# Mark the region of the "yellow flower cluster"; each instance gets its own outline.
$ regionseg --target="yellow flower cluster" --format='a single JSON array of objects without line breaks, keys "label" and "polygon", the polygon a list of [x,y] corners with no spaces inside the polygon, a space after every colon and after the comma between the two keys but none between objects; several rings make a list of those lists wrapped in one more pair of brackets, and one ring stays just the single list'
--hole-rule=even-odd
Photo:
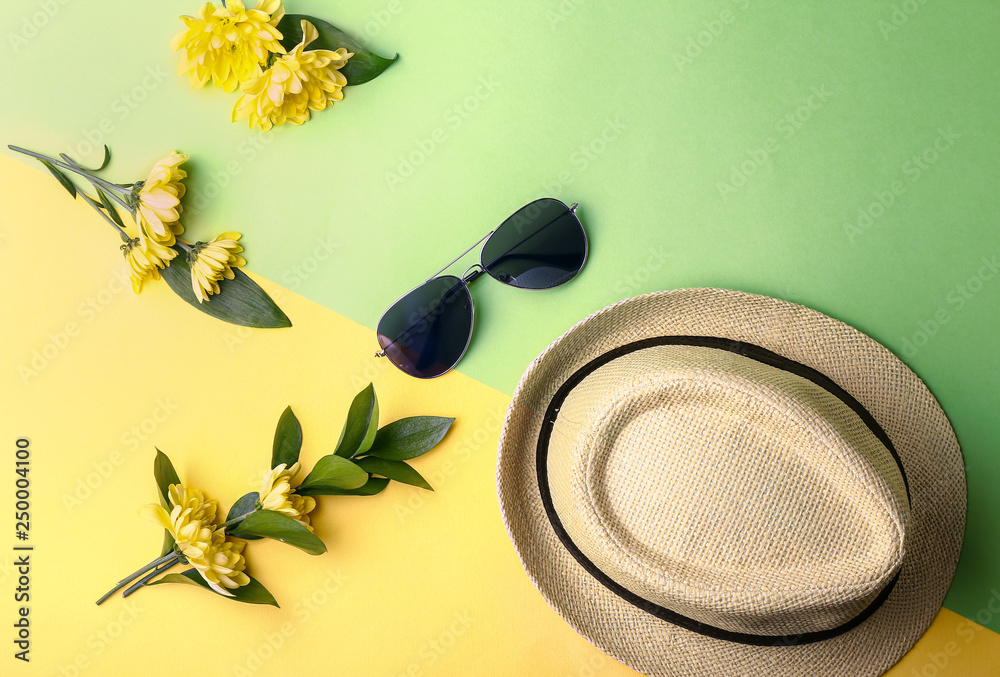
[{"label": "yellow flower cluster", "polygon": [[250,582],[248,575],[244,572],[245,562],[242,552],[246,544],[246,541],[230,541],[226,539],[224,530],[218,529],[212,533],[211,552],[206,557],[193,559],[189,557],[188,561],[196,568],[212,589],[226,596],[234,596],[226,589],[234,589],[246,585]]},{"label": "yellow flower cluster", "polygon": [[242,95],[233,108],[232,121],[248,118],[251,129],[258,125],[265,132],[275,124],[281,125],[287,122],[298,125],[310,119],[310,110],[321,111],[343,98],[342,88],[347,84],[346,78],[339,71],[353,55],[343,48],[335,50],[304,49],[319,36],[313,23],[303,20],[301,24],[303,39],[292,51],[277,59],[268,70],[258,70],[256,77],[240,84]]},{"label": "yellow flower cluster", "polygon": [[245,265],[245,259],[237,254],[244,250],[237,242],[242,234],[227,231],[207,243],[198,242],[189,254],[192,284],[196,296],[200,302],[204,302],[209,294],[214,294],[220,292],[219,281],[224,278],[232,280],[235,276],[232,268]]},{"label": "yellow flower cluster", "polygon": [[179,222],[181,207],[180,200],[185,193],[185,187],[182,181],[188,174],[178,166],[188,159],[187,155],[174,152],[157,162],[139,189],[137,196],[137,217],[140,224],[152,239],[169,246],[175,244],[175,236],[184,233],[184,228]]},{"label": "yellow flower cluster", "polygon": [[[185,560],[195,568],[213,590],[227,596],[234,596],[229,591],[248,584],[250,580],[245,571],[245,560],[242,553],[246,542],[228,540],[224,529],[216,524],[218,505],[216,501],[208,498],[200,490],[174,483],[168,487],[169,510],[157,504],[144,505],[140,510],[141,515],[159,524],[169,532]],[[281,464],[268,471],[262,480],[259,503],[260,509],[276,511],[288,516],[312,531],[308,515],[316,506],[315,498],[296,495],[291,485],[301,467],[297,461],[291,467]]]},{"label": "yellow flower cluster", "polygon": [[186,191],[182,181],[188,174],[178,166],[188,159],[187,155],[173,152],[156,163],[145,181],[140,183],[135,195],[135,218],[139,237],[134,238],[123,247],[130,269],[130,276],[134,292],[139,293],[145,280],[160,278],[159,270],[165,267],[178,253],[170,247],[176,243],[176,236],[185,231],[179,221],[181,209],[180,200]]},{"label": "yellow flower cluster", "polygon": [[259,0],[255,9],[247,10],[242,0],[231,0],[220,8],[209,2],[202,6],[197,17],[181,16],[186,28],[172,39],[171,48],[182,53],[178,73],[188,76],[191,86],[202,87],[211,80],[214,86],[230,93],[239,86],[242,93],[233,110],[232,121],[249,118],[249,125],[266,131],[276,124],[301,124],[309,119],[312,111],[321,111],[343,98],[342,88],[348,83],[339,71],[353,54],[342,48],[335,51],[318,49],[306,50],[307,46],[318,38],[318,31],[310,21],[301,20],[303,39],[289,54],[279,41],[284,37],[276,28],[285,13],[281,0]]},{"label": "yellow flower cluster", "polygon": [[170,511],[159,505],[147,505],[140,510],[140,514],[158,523],[166,529],[175,540],[177,548],[188,562],[197,570],[213,590],[227,596],[234,596],[228,591],[250,583],[250,578],[244,573],[245,563],[242,552],[246,542],[227,540],[224,529],[215,527],[218,502],[206,498],[200,490],[174,484],[168,488]]},{"label": "yellow flower cluster", "polygon": [[160,279],[159,270],[166,266],[176,256],[177,252],[169,247],[149,238],[140,230],[139,237],[133,238],[122,246],[129,267],[132,286],[135,293],[140,293],[144,281],[148,279]]},{"label": "yellow flower cluster", "polygon": [[202,6],[198,17],[181,16],[186,28],[172,39],[171,48],[181,51],[180,75],[188,75],[190,84],[195,87],[202,87],[211,79],[214,86],[228,92],[235,90],[239,83],[251,79],[260,66],[264,65],[273,53],[286,53],[279,40],[283,37],[276,27],[285,12],[281,0],[259,0],[255,9],[247,10],[242,0],[229,0],[220,8],[209,2]]},{"label": "yellow flower cluster", "polygon": [[[136,184],[133,190],[137,235],[122,246],[129,267],[133,291],[139,293],[145,280],[161,278],[159,270],[170,264],[179,252],[172,248],[185,229],[179,220],[182,209],[180,202],[186,191],[182,181],[188,174],[179,166],[188,159],[187,155],[174,152],[156,163],[145,181]],[[220,293],[219,281],[224,278],[234,279],[232,268],[245,265],[246,260],[238,254],[244,250],[237,242],[242,234],[226,232],[206,243],[200,242],[193,246],[188,256],[191,272],[191,285],[196,296],[202,303],[212,294]]]},{"label": "yellow flower cluster", "polygon": [[290,467],[286,468],[286,464],[280,464],[266,473],[261,484],[259,501],[263,509],[282,513],[300,523],[313,532],[308,515],[316,506],[316,500],[310,496],[300,496],[294,493],[290,484],[300,470],[300,465],[297,461]]}]

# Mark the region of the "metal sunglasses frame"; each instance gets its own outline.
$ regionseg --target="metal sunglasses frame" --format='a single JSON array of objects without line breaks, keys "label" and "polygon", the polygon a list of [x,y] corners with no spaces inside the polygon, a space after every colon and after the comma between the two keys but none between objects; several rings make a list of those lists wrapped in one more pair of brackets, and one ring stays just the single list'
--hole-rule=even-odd
[{"label": "metal sunglasses frame", "polygon": [[[538,202],[551,200],[559,203],[570,213],[576,216],[578,202],[568,206],[556,198],[539,198],[518,209],[499,226],[486,234],[461,254],[428,278],[399,297],[383,312],[376,327],[376,331],[387,313],[401,300],[420,287],[438,278],[453,277],[461,282],[471,301],[471,319],[469,335],[461,353],[455,362],[446,370],[433,376],[417,376],[406,371],[390,359],[389,362],[398,369],[409,376],[426,380],[439,377],[453,370],[464,357],[471,342],[475,329],[475,303],[468,285],[487,272],[482,263],[482,256],[480,252],[480,261],[468,267],[461,277],[451,275],[443,276],[441,274],[477,247],[487,241],[508,220],[519,212]],[[528,291],[544,291],[566,283],[576,277],[586,264],[589,256],[589,241],[582,223],[577,216],[577,221],[584,233],[584,257],[576,274],[571,278],[556,285],[536,289],[528,288],[519,288]],[[387,357],[386,350],[383,348],[374,354],[376,358]],[[498,282],[507,284],[499,279]]]}]

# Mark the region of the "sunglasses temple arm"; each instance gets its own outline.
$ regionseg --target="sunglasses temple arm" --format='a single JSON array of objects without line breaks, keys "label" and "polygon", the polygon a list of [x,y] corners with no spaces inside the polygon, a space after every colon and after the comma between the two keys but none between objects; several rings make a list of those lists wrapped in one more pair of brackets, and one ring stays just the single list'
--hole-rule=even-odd
[{"label": "sunglasses temple arm", "polygon": [[490,231],[478,241],[441,269],[425,280],[425,282],[432,280],[459,260],[492,235],[496,231]]}]

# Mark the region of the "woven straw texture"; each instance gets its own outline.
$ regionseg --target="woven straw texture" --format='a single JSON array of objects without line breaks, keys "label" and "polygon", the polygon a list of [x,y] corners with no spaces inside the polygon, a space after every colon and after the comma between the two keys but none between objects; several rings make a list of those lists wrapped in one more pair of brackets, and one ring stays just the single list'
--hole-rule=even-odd
[{"label": "woven straw texture", "polygon": [[639,596],[711,626],[754,634],[779,635],[830,630],[856,617],[894,577],[903,561],[905,524],[908,511],[902,477],[890,453],[853,410],[835,396],[802,377],[720,349],[686,346],[657,346],[616,358],[585,378],[561,405],[549,446],[548,477],[556,512],[576,546],[608,576]]},{"label": "woven straw texture", "polygon": [[[762,675],[881,675],[909,649],[933,620],[954,574],[964,532],[966,497],[964,467],[956,438],[942,410],[919,378],[882,346],[852,328],[808,308],[765,297],[727,290],[693,289],[647,294],[606,308],[569,329],[531,364],[515,391],[500,442],[498,493],[505,524],[526,572],[547,601],[572,626],[601,649],[645,674],[679,676]],[[856,614],[898,570],[900,579],[884,604],[857,628],[828,640],[800,646],[754,646],[707,637],[651,616],[609,591],[581,567],[559,541],[545,515],[536,481],[535,452],[543,415],[556,390],[568,377],[597,356],[636,340],[671,335],[713,336],[755,344],[820,371],[857,399],[887,432],[902,461],[912,493],[908,512],[899,474],[884,448],[840,402],[804,379],[713,349],[645,350],[608,371],[604,366],[578,385],[561,410],[550,443],[549,478],[556,510],[575,543],[607,574],[635,593],[717,627],[767,635],[831,628]],[[666,434],[671,439],[671,456],[625,452]],[[773,483],[760,482],[766,455],[749,453],[734,463],[734,449],[763,447],[775,465]],[[740,491],[747,477],[758,478],[752,492]],[[676,409],[666,419],[661,411],[672,402]],[[643,527],[664,519],[668,528]],[[815,603],[829,600],[821,613]]]}]

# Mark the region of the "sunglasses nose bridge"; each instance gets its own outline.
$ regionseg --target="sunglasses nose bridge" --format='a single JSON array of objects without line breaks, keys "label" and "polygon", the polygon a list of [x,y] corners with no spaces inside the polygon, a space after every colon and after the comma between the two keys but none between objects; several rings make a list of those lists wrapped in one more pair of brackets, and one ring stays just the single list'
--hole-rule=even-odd
[{"label": "sunglasses nose bridge", "polygon": [[470,284],[480,276],[484,274],[485,270],[482,265],[477,263],[471,266],[463,273],[462,280],[466,285]]}]

